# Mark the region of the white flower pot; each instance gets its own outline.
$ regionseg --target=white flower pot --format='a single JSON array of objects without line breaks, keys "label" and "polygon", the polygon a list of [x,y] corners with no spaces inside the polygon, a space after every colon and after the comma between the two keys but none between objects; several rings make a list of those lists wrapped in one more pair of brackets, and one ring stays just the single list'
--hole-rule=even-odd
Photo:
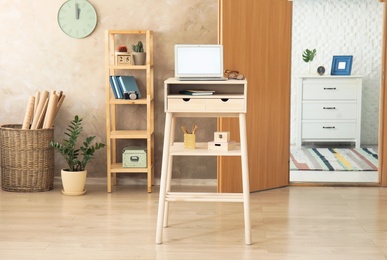
[{"label": "white flower pot", "polygon": [[79,171],[73,172],[71,171],[61,170],[61,175],[63,188],[62,193],[66,195],[71,195],[75,196],[82,195],[86,193],[85,186],[86,181],[87,171]]}]

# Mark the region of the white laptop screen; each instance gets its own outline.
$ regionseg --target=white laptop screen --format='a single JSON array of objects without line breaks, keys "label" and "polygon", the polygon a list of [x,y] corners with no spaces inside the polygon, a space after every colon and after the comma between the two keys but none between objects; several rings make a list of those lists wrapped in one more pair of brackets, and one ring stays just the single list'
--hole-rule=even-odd
[{"label": "white laptop screen", "polygon": [[198,45],[177,44],[175,47],[175,78],[192,77],[223,77],[223,45],[214,45],[210,44],[202,45]]}]

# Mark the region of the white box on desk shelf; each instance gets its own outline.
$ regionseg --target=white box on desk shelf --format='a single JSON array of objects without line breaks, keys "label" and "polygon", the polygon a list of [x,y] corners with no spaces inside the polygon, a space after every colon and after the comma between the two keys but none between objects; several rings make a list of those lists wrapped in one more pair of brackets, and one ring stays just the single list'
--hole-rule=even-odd
[{"label": "white box on desk shelf", "polygon": [[122,163],[124,168],[146,168],[147,166],[147,152],[146,147],[140,146],[127,146],[123,148],[122,159]]},{"label": "white box on desk shelf", "polygon": [[213,142],[208,142],[208,150],[219,151],[227,151],[235,149],[236,144],[235,141],[227,142],[219,142],[211,141]]},{"label": "white box on desk shelf", "polygon": [[214,142],[230,142],[230,132],[215,132],[214,135]]}]

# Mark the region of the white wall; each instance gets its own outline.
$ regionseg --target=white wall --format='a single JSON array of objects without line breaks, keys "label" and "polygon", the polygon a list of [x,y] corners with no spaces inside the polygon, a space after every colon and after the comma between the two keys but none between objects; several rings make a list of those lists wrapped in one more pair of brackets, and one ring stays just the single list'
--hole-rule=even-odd
[{"label": "white wall", "polygon": [[307,65],[302,59],[302,52],[306,49],[317,49],[317,55],[312,63],[312,72],[316,73],[317,66],[325,66],[326,74],[330,74],[333,55],[354,55],[351,75],[363,75],[362,133],[362,145],[377,144],[378,140],[378,125],[381,53],[383,4],[375,0],[293,0],[292,59],[291,114],[291,143],[294,144],[296,140],[296,93],[297,75],[307,74]]}]

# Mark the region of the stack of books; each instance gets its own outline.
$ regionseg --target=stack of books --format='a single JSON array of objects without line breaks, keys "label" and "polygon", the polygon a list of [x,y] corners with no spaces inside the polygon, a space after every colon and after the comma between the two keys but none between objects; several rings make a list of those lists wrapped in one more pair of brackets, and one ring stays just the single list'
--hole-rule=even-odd
[{"label": "stack of books", "polygon": [[141,95],[135,79],[134,76],[110,76],[110,83],[115,99],[124,99],[124,94],[125,92],[136,91],[138,95],[138,98],[141,98]]},{"label": "stack of books", "polygon": [[180,94],[189,95],[199,96],[204,95],[212,95],[216,92],[212,90],[195,89],[191,89],[193,90],[184,90],[180,91]]}]

